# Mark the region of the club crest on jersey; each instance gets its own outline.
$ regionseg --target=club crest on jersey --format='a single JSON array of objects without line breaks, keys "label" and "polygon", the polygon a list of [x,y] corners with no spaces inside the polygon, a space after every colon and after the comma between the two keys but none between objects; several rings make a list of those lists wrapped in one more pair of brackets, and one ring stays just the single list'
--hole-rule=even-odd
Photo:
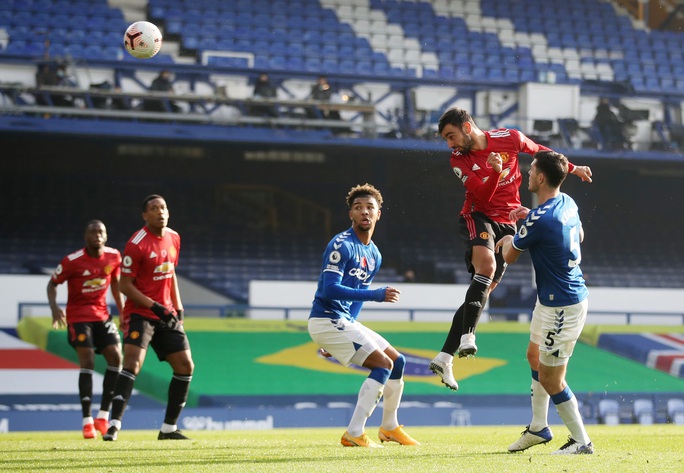
[{"label": "club crest on jersey", "polygon": [[78,333],[77,340],[80,342],[84,342],[86,339],[86,334],[80,333],[79,335]]},{"label": "club crest on jersey", "polygon": [[104,273],[107,275],[111,274],[113,270],[113,267],[110,265],[106,265],[104,269]]},{"label": "club crest on jersey", "polygon": [[485,231],[486,232],[481,232],[479,236],[480,236],[480,238],[484,240],[488,240],[490,238],[490,234],[489,233]]},{"label": "club crest on jersey", "polygon": [[169,253],[172,258],[175,258],[177,254],[177,252],[175,247],[171,247],[170,249],[169,247]]},{"label": "club crest on jersey", "polygon": [[507,163],[509,161],[510,157],[508,152],[500,152],[499,154],[501,157],[503,163]]}]

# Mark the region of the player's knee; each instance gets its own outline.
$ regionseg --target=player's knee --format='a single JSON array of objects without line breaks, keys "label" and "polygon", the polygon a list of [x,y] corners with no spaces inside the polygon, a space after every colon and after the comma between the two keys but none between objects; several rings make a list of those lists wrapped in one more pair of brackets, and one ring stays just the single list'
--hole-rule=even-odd
[{"label": "player's knee", "polygon": [[191,358],[187,357],[188,358],[183,358],[179,360],[175,360],[172,366],[175,373],[186,375],[192,375],[194,371],[194,363]]},{"label": "player's knee", "polygon": [[391,370],[387,368],[377,367],[372,369],[368,377],[375,380],[383,385],[386,384],[390,376]]},{"label": "player's knee", "polygon": [[394,360],[392,369],[389,379],[402,379],[404,371],[406,362],[404,355],[400,353],[398,357]]}]

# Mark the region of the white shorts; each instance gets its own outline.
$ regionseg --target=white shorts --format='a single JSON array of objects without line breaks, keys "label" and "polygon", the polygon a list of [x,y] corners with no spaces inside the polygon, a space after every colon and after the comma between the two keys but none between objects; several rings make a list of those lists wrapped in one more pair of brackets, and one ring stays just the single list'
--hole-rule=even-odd
[{"label": "white shorts", "polygon": [[539,345],[539,362],[546,366],[561,366],[567,364],[585,324],[588,306],[588,298],[581,302],[567,307],[547,307],[537,302],[534,309],[530,329],[530,338],[531,342]]},{"label": "white shorts", "polygon": [[352,364],[362,366],[368,356],[376,350],[384,351],[390,346],[389,342],[372,330],[366,327],[357,321],[353,322],[344,319],[314,318],[308,319],[308,329],[311,337],[318,345],[329,353],[338,361],[345,366]]}]

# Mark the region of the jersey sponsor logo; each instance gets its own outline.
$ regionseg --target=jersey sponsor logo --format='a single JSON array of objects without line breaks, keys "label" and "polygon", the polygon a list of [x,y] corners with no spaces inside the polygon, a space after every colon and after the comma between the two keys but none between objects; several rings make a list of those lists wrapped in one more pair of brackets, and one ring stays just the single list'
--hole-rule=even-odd
[{"label": "jersey sponsor logo", "polygon": [[341,260],[341,255],[339,251],[334,251],[330,253],[329,257],[329,261],[334,264],[336,264],[340,262]]},{"label": "jersey sponsor logo", "polygon": [[355,277],[360,280],[364,282],[368,280],[370,278],[370,274],[368,272],[361,268],[351,268],[348,274],[353,277]]},{"label": "jersey sponsor logo", "polygon": [[167,273],[172,271],[174,267],[173,263],[167,261],[155,267],[153,272],[156,273]]},{"label": "jersey sponsor logo", "polygon": [[107,288],[107,278],[94,278],[89,280],[84,281],[82,288],[82,293],[87,293],[96,292]]},{"label": "jersey sponsor logo", "polygon": [[126,255],[123,259],[122,264],[123,262],[123,266],[128,267],[130,267],[132,264],[132,258],[128,255]]},{"label": "jersey sponsor logo", "polygon": [[506,168],[504,169],[503,169],[500,175],[499,180],[500,181],[498,185],[507,184],[503,182],[510,173],[510,168]]},{"label": "jersey sponsor logo", "polygon": [[485,232],[481,232],[479,236],[480,236],[480,238],[484,240],[488,240],[490,238],[490,234],[488,232],[484,231]]},{"label": "jersey sponsor logo", "polygon": [[167,261],[155,267],[153,273],[157,275],[152,278],[155,282],[156,281],[167,279],[173,277],[173,271],[174,267],[173,263]]}]

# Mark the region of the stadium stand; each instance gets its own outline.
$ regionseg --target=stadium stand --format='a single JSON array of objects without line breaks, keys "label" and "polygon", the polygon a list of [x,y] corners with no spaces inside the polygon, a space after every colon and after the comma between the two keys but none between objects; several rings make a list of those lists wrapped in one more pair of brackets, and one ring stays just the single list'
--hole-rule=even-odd
[{"label": "stadium stand", "polygon": [[[433,141],[434,123],[443,108],[463,96],[478,104],[478,93],[514,93],[526,83],[577,86],[583,98],[577,116],[546,119],[543,128],[525,130],[526,116],[516,116],[517,103],[478,111],[477,118],[495,127],[510,121],[531,135],[538,135],[576,160],[601,159],[602,138],[590,120],[599,94],[651,109],[649,119],[638,122],[648,129],[639,150],[656,149],[664,153],[614,154],[608,159],[630,160],[618,171],[606,160],[604,170],[620,174],[606,186],[594,186],[589,195],[571,183],[570,190],[578,194],[587,229],[598,235],[611,235],[625,224],[625,213],[609,211],[611,205],[634,209],[644,228],[657,228],[668,220],[668,208],[647,205],[637,193],[614,197],[615,188],[655,187],[665,179],[673,201],[681,201],[681,188],[673,178],[654,176],[633,160],[680,160],[676,101],[684,97],[683,67],[684,41],[681,33],[647,28],[614,3],[601,0],[501,2],[493,0],[398,1],[394,0],[286,0],[277,12],[269,12],[269,2],[240,0],[221,5],[209,0],[148,1],[147,18],[163,27],[166,42],[162,54],[140,63],[123,52],[120,38],[130,15],[117,2],[74,0],[9,0],[0,4],[0,63],[17,70],[32,68],[46,58],[66,62],[83,77],[93,73],[127,89],[134,103],[146,94],[143,74],[170,67],[188,94],[196,96],[177,117],[153,116],[168,128],[145,127],[149,118],[126,111],[112,116],[100,115],[110,110],[90,110],[90,80],[82,96],[81,122],[65,114],[51,114],[51,122],[77,123],[76,129],[96,128],[94,133],[130,134],[139,129],[140,136],[190,135],[201,118],[225,109],[214,97],[222,82],[215,76],[239,77],[226,92],[242,114],[252,81],[260,71],[269,72],[279,85],[280,100],[305,100],[309,82],[322,72],[356,104],[371,104],[375,120],[391,128],[393,139],[363,141],[363,146],[395,148],[410,146],[444,155],[443,144]],[[204,214],[181,200],[174,202],[174,219],[187,226],[185,275],[243,302],[249,279],[267,277],[315,278],[317,254],[324,237],[311,238],[301,228],[286,235],[264,228],[241,233],[232,222],[264,214],[256,205],[229,207],[214,205]],[[62,215],[65,208],[79,208],[81,214],[97,214],[102,204],[87,200],[87,187],[80,184],[64,203],[44,198],[56,189],[50,181],[7,181],[11,195],[32,194],[43,199],[24,202],[29,212],[3,198],[2,214],[16,223],[14,232],[3,233],[1,271],[16,273],[36,271],[49,265],[81,241],[61,237],[81,226],[83,218],[46,222],[51,234],[26,239],[24,215]],[[590,284],[600,286],[655,287],[684,287],[683,260],[667,227],[654,235],[638,234],[617,252],[612,238],[587,238],[584,267]],[[396,280],[409,267],[425,282],[466,282],[460,242],[431,222],[429,239],[386,239],[384,280]],[[144,181],[106,186],[115,203],[104,218],[110,226],[130,230],[130,190],[141,196],[152,183]],[[41,120],[32,100],[32,71],[17,76],[22,93],[3,83],[3,114]],[[529,262],[511,269],[491,304],[529,303],[531,269]],[[328,124],[316,122],[317,131],[303,135],[301,123],[287,125],[277,123],[310,144],[333,143]],[[217,135],[246,134],[245,128],[269,122],[249,121],[212,129]],[[214,202],[208,191],[219,185],[213,181],[185,189],[187,193]],[[438,86],[437,99],[419,101],[421,89]],[[345,119],[359,125],[365,120],[357,109],[345,113]],[[392,223],[393,234],[408,235],[411,229]],[[169,127],[198,118],[180,133]],[[31,248],[24,254],[16,251],[20,241]],[[205,219],[213,224],[211,231],[195,222]],[[119,92],[98,92],[107,98],[118,97]],[[230,234],[231,245],[215,245]],[[318,197],[311,193],[301,196],[313,202]],[[257,256],[250,259],[244,250],[249,247]],[[111,126],[96,127],[101,119]],[[18,122],[8,119],[8,130]],[[358,132],[353,139],[369,138]]]}]

